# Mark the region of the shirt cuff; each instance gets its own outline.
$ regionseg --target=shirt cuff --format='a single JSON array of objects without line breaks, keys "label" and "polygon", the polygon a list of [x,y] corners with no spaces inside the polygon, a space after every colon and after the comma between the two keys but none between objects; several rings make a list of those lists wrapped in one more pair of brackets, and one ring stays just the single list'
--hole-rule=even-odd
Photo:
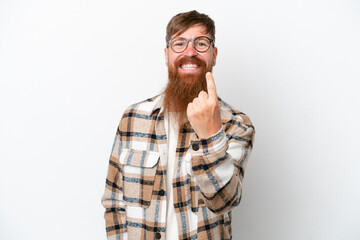
[{"label": "shirt cuff", "polygon": [[225,146],[226,148],[226,135],[222,125],[222,127],[218,132],[206,139],[199,139],[196,134],[192,134],[190,138],[191,144],[191,155],[194,157],[198,156],[209,155],[213,153],[221,151]]}]

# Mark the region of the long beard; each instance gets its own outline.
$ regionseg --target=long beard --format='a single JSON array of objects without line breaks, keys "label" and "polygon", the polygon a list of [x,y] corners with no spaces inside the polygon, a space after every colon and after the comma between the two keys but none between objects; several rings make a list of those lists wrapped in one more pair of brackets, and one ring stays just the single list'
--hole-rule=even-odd
[{"label": "long beard", "polygon": [[[205,74],[212,71],[212,66],[206,67],[206,63],[203,61],[195,57],[183,57],[176,62],[174,68],[169,63],[168,70],[168,83],[164,91],[165,94],[164,99],[164,104],[165,110],[169,112],[174,119],[181,125],[187,121],[187,116],[186,112],[188,104],[193,101],[194,97],[195,99],[201,91],[207,91],[207,86],[206,81]],[[185,63],[195,64],[199,65],[201,70],[198,74],[183,74],[178,72],[178,68],[179,68],[181,64],[187,64]]]}]

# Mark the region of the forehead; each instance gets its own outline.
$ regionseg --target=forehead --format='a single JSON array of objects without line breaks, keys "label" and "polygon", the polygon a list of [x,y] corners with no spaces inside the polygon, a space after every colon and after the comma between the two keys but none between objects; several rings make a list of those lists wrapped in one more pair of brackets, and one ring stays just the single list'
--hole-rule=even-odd
[{"label": "forehead", "polygon": [[186,31],[181,34],[179,34],[177,33],[172,36],[172,38],[177,37],[192,38],[192,39],[197,37],[200,36],[208,36],[209,38],[209,34],[207,33],[207,29],[202,25],[194,25],[186,30]]}]

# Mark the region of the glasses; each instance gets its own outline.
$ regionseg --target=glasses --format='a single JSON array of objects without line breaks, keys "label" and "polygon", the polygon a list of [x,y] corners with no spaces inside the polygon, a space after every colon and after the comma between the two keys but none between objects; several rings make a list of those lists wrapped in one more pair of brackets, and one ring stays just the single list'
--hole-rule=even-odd
[{"label": "glasses", "polygon": [[168,45],[170,45],[173,51],[177,53],[181,53],[185,51],[187,48],[189,42],[191,41],[195,50],[201,53],[206,52],[210,47],[213,42],[215,41],[205,36],[200,36],[193,39],[188,39],[180,37],[176,37],[168,41]]}]

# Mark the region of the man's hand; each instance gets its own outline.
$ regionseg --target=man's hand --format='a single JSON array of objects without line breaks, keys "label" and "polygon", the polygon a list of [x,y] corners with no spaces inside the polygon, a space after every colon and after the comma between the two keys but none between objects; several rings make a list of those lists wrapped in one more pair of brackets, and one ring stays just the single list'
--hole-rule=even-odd
[{"label": "man's hand", "polygon": [[197,97],[192,102],[188,104],[187,109],[187,116],[192,126],[199,138],[207,138],[218,132],[220,129],[222,124],[221,121],[220,110],[217,97],[215,83],[212,74],[209,72],[206,73],[207,89],[208,94],[204,91],[201,91]]}]

